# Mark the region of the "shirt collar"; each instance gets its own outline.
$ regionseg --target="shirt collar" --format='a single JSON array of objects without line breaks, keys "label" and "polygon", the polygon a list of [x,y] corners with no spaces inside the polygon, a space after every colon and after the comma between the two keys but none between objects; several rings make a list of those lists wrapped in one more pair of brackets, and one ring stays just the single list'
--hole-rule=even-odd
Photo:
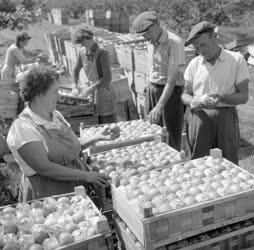
[{"label": "shirt collar", "polygon": [[165,29],[164,27],[162,31],[162,32],[159,37],[157,41],[158,42],[155,42],[154,46],[155,44],[155,46],[159,44],[167,42],[168,38],[168,34],[166,30]]},{"label": "shirt collar", "polygon": [[[224,61],[225,59],[225,51],[221,46],[221,52],[219,56],[216,60],[217,62],[217,60],[220,61]],[[203,56],[202,58],[202,64],[205,64],[206,62],[205,58]]]},{"label": "shirt collar", "polygon": [[55,124],[57,120],[57,116],[55,111],[52,112],[52,120],[51,122],[46,120],[38,115],[32,111],[32,110],[29,106],[29,104],[23,111],[22,113],[28,115],[33,121],[35,123],[38,125],[42,125],[43,126],[47,124]]}]

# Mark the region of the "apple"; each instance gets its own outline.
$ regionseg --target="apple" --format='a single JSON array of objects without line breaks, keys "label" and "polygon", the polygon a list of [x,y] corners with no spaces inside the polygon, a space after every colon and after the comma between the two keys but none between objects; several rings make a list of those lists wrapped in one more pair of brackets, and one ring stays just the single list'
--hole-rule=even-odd
[{"label": "apple", "polygon": [[21,235],[18,240],[18,245],[19,245],[21,249],[29,249],[31,245],[32,246],[35,243],[32,235],[30,234],[23,234],[25,235]]},{"label": "apple", "polygon": [[43,203],[41,201],[37,200],[36,200],[32,202],[30,206],[32,208],[30,209],[38,208],[42,208],[43,207]]},{"label": "apple", "polygon": [[7,208],[3,208],[2,213],[4,215],[11,214],[16,215],[16,209],[13,207],[5,207]]},{"label": "apple", "polygon": [[17,243],[18,242],[7,242],[3,248],[3,250],[19,250],[20,249]]},{"label": "apple", "polygon": [[50,226],[47,230],[48,234],[52,237],[58,238],[58,237],[63,231],[63,227],[61,225],[57,224],[54,224]]},{"label": "apple", "polygon": [[69,233],[63,232],[65,233],[61,233],[58,238],[59,240],[60,245],[63,245],[61,246],[65,245],[70,244],[74,242],[74,237]]},{"label": "apple", "polygon": [[191,187],[188,191],[189,195],[194,196],[196,197],[197,195],[201,193],[201,192],[200,188],[196,187]]},{"label": "apple", "polygon": [[57,239],[53,237],[51,237],[46,239],[45,239],[42,245],[43,249],[54,249],[59,247],[59,243]]},{"label": "apple", "polygon": [[206,194],[200,193],[196,195],[195,198],[197,201],[197,202],[201,202],[199,203],[209,200],[209,198]]},{"label": "apple", "polygon": [[74,223],[79,224],[81,222],[86,220],[86,216],[85,212],[81,211],[78,211],[74,213],[72,217],[74,222]]},{"label": "apple", "polygon": [[196,203],[196,199],[192,196],[188,196],[190,195],[186,196],[183,200],[183,201],[187,206],[191,206],[195,204]]},{"label": "apple", "polygon": [[57,203],[65,203],[70,204],[70,199],[68,197],[64,196],[62,197],[61,197],[57,199]]},{"label": "apple", "polygon": [[50,214],[56,211],[56,206],[52,204],[49,203],[44,205],[42,211],[43,209],[43,215],[46,217]]},{"label": "apple", "polygon": [[16,223],[12,222],[7,222],[4,226],[4,233],[7,234],[16,234],[18,231],[18,227]]},{"label": "apple", "polygon": [[78,229],[78,227],[75,223],[71,222],[70,222],[65,225],[64,226],[64,232],[71,233],[76,230]]}]

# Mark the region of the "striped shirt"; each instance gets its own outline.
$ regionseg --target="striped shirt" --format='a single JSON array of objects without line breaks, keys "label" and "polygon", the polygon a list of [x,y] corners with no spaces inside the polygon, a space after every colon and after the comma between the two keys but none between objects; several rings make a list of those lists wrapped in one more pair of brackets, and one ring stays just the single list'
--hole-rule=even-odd
[{"label": "striped shirt", "polygon": [[[148,47],[147,45],[148,51],[150,68],[149,77],[151,83],[159,84],[164,85],[167,83],[168,77],[172,72],[172,65],[176,65],[180,67],[184,66],[185,62],[185,56],[184,47],[182,39],[173,33],[163,29],[161,36],[156,44],[152,44],[148,42]],[[179,76],[177,80],[176,85],[181,86],[185,85],[182,79],[181,69],[179,72]]]}]

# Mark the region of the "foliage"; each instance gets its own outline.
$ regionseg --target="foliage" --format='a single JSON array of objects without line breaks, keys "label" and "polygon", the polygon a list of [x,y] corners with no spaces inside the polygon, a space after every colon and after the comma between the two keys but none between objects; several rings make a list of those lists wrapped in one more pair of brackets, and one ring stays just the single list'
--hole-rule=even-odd
[{"label": "foliage", "polygon": [[37,17],[41,16],[41,9],[38,4],[40,4],[39,3],[33,0],[22,0],[19,4],[15,4],[15,2],[14,1],[4,0],[0,0],[0,30],[8,28],[12,30],[20,30],[24,28],[29,24],[33,23],[36,19]]}]

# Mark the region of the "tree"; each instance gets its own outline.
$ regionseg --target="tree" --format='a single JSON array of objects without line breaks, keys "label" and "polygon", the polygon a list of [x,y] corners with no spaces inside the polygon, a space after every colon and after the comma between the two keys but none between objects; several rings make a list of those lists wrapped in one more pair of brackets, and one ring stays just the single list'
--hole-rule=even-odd
[{"label": "tree", "polygon": [[12,30],[20,30],[24,28],[29,24],[33,23],[38,17],[42,15],[42,14],[39,1],[29,0],[22,0],[20,4],[16,5],[13,1],[5,0],[0,0],[0,29],[4,29],[8,28]]}]

